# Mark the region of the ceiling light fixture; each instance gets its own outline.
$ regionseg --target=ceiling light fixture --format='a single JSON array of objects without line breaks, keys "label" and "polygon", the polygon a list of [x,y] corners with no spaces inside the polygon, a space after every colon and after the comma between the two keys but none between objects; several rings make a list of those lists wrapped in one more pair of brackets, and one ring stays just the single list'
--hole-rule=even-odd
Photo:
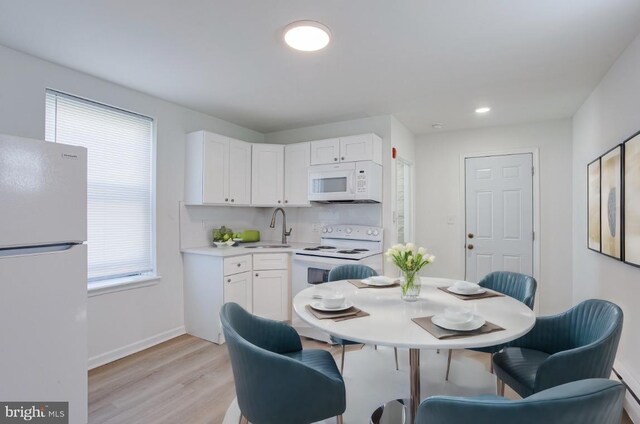
[{"label": "ceiling light fixture", "polygon": [[487,112],[491,111],[491,109],[490,107],[482,107],[475,109],[475,112],[479,114],[489,113]]},{"label": "ceiling light fixture", "polygon": [[329,28],[319,22],[304,20],[294,22],[286,26],[284,32],[284,39],[287,45],[297,50],[306,51],[316,51],[324,48],[330,43],[331,33]]}]

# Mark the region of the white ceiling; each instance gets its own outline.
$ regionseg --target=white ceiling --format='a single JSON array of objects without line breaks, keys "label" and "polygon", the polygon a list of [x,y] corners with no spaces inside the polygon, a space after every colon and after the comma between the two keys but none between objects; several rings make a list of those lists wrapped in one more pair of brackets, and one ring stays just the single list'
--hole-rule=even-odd
[{"label": "white ceiling", "polygon": [[[394,114],[416,134],[434,131],[430,124],[442,122],[445,130],[516,123],[572,116],[619,54],[640,31],[640,0],[221,0],[55,0],[0,0],[0,44],[163,98],[261,132],[268,132],[381,114]],[[281,42],[281,30],[289,22],[302,19],[317,20],[332,28],[333,41],[325,51],[310,53],[292,51]],[[493,108],[489,115],[476,116],[472,110],[485,103]]]}]

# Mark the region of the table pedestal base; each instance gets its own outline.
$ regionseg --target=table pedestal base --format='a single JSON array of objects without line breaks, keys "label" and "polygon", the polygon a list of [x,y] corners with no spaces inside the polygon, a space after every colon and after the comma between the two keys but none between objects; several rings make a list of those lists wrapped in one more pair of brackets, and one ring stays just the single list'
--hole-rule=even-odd
[{"label": "table pedestal base", "polygon": [[410,405],[411,404],[410,399],[396,399],[383,404],[374,411],[370,418],[369,424],[412,424],[414,421]]}]

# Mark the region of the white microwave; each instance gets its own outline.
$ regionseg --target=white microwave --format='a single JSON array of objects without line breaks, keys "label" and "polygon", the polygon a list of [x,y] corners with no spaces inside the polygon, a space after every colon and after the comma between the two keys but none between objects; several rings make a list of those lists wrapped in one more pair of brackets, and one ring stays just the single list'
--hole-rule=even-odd
[{"label": "white microwave", "polygon": [[382,201],[382,166],[371,161],[362,161],[345,163],[309,166],[309,172],[308,199],[313,202],[326,203],[378,203]]}]

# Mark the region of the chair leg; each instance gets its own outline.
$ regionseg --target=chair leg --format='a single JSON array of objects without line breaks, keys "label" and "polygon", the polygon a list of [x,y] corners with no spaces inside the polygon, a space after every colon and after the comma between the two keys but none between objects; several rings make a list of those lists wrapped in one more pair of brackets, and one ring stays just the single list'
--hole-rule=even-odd
[{"label": "chair leg", "polygon": [[440,349],[437,349],[437,354],[441,353],[440,352]]},{"label": "chair leg", "polygon": [[399,370],[398,359],[398,354],[397,347],[394,347],[394,351],[395,359],[396,370]]},{"label": "chair leg", "polygon": [[340,369],[341,375],[343,372],[345,356],[345,350],[346,346],[344,345],[342,345],[341,365]]},{"label": "chair leg", "polygon": [[497,395],[502,396],[504,396],[505,388],[505,384],[503,381],[496,377],[497,391]]},{"label": "chair leg", "polygon": [[491,374],[494,374],[494,370],[493,361],[492,359],[493,355],[491,353],[490,362],[490,370]]},{"label": "chair leg", "polygon": [[446,372],[445,381],[448,381],[449,377],[451,362],[453,349],[449,349],[448,354],[447,365]]},{"label": "chair leg", "polygon": [[247,424],[249,423],[247,418],[242,415],[240,417],[239,424]]},{"label": "chair leg", "polygon": [[343,419],[342,415],[338,415],[336,418],[336,420],[337,424],[343,424]]},{"label": "chair leg", "polygon": [[377,345],[374,345],[374,349],[377,350]]}]

